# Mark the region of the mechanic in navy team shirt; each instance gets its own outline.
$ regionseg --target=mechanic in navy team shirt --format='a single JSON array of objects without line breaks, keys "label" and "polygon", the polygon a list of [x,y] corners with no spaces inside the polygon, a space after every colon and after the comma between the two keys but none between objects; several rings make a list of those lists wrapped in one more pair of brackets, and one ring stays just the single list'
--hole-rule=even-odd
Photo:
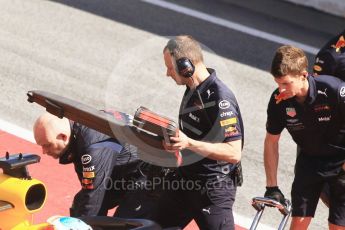
[{"label": "mechanic in navy team shirt", "polygon": [[314,65],[313,70],[315,75],[328,75],[335,76],[345,81],[345,30],[329,40],[320,50],[316,56]]},{"label": "mechanic in navy team shirt", "polygon": [[[126,144],[121,144],[113,138],[78,123],[69,120],[65,118],[61,119],[48,113],[44,113],[36,121],[34,125],[34,136],[37,144],[41,146],[44,154],[59,160],[60,164],[64,164],[73,163],[81,185],[81,190],[75,195],[70,215],[75,217],[84,216],[106,216],[109,210],[119,205],[114,215],[118,217],[129,218],[145,218],[149,219],[153,213],[156,202],[151,199],[150,192],[140,187],[141,183],[145,182],[146,178],[141,174],[140,169],[142,162],[138,159],[136,147]],[[118,113],[124,119],[129,119],[126,114]]]},{"label": "mechanic in navy team shirt", "polygon": [[165,146],[171,151],[181,151],[183,158],[183,166],[177,169],[177,177],[186,184],[182,184],[177,188],[167,191],[161,202],[162,214],[157,221],[164,227],[178,226],[183,228],[194,218],[200,229],[224,229],[229,230],[234,229],[234,222],[232,209],[235,199],[237,183],[235,173],[239,171],[239,165],[243,143],[243,125],[239,107],[233,93],[217,76],[215,70],[207,68],[204,64],[202,50],[198,42],[190,36],[183,35],[170,39],[163,51],[165,64],[167,69],[167,76],[172,78],[178,85],[186,86],[179,113],[179,130],[178,137],[171,138],[171,143]]},{"label": "mechanic in navy team shirt", "polygon": [[272,62],[271,71],[275,81],[278,85],[278,89],[274,91],[270,99],[267,111],[266,136],[264,144],[264,159],[267,185],[265,196],[284,202],[284,196],[278,187],[277,175],[279,154],[279,139],[281,133],[285,127],[301,149],[296,161],[295,176],[291,192],[292,204],[292,220],[290,229],[297,230],[307,229],[315,212],[320,194],[325,183],[329,185],[331,194],[329,206],[329,229],[345,229],[345,123],[345,83],[334,77],[323,75],[314,78],[307,73],[308,60],[301,49],[291,46],[281,46],[276,52]]},{"label": "mechanic in navy team shirt", "polygon": [[[344,31],[331,38],[320,50],[316,56],[313,68],[313,74],[316,78],[319,75],[329,75],[337,77],[344,81],[345,81],[345,29]],[[329,191],[329,187],[326,183],[325,186],[320,196],[321,200],[329,207],[329,198],[330,194]]]}]

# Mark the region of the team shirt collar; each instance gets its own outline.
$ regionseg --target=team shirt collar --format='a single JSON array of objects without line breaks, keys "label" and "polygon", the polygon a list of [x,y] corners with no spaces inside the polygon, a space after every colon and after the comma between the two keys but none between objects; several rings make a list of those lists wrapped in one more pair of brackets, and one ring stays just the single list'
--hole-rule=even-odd
[{"label": "team shirt collar", "polygon": [[307,78],[309,85],[308,93],[307,97],[305,101],[305,105],[306,104],[310,105],[315,102],[317,95],[317,90],[315,81],[314,77],[313,77],[309,75]]},{"label": "team shirt collar", "polygon": [[[196,90],[200,91],[198,92],[202,92],[207,89],[208,89],[208,88],[216,79],[216,72],[215,70],[211,68],[207,68],[207,69],[210,74],[207,78],[196,87]],[[191,88],[187,87],[187,91],[191,90],[189,89]]]}]

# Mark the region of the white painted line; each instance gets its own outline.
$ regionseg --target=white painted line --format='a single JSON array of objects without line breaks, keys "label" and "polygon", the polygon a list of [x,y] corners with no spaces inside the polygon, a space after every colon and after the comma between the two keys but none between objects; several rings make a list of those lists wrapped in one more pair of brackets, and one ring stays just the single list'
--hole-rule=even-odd
[{"label": "white painted line", "polygon": [[20,127],[16,125],[10,123],[6,121],[0,119],[0,130],[2,130],[8,133],[12,134],[25,140],[29,141],[33,143],[36,143],[32,132],[26,129]]},{"label": "white painted line", "polygon": [[281,44],[292,45],[298,47],[311,54],[317,54],[319,49],[302,43],[272,34],[265,32],[227,20],[214,16],[195,10],[172,3],[161,0],[140,0],[142,1],[151,4],[180,13],[190,16],[222,26],[231,29],[256,37],[264,39],[273,42]]}]

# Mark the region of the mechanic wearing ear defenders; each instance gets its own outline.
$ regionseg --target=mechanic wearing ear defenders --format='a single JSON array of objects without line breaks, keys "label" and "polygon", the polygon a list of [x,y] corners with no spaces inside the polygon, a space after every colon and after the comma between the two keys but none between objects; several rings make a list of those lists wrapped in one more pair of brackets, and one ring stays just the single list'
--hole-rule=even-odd
[{"label": "mechanic wearing ear defenders", "polygon": [[336,77],[321,75],[315,78],[307,74],[308,61],[305,54],[301,49],[291,46],[281,46],[276,52],[272,62],[271,72],[278,87],[273,93],[270,99],[267,111],[266,136],[264,144],[264,160],[266,175],[266,189],[265,197],[273,198],[282,203],[285,201],[284,196],[278,187],[277,173],[279,154],[279,141],[281,133],[285,127],[300,148],[300,153],[297,157],[295,168],[295,176],[291,191],[292,205],[292,215],[291,230],[302,230],[307,229],[314,215],[321,192],[326,183],[330,186],[329,215],[329,230],[345,229],[345,83]]},{"label": "mechanic wearing ear defenders", "polygon": [[167,69],[167,76],[172,78],[178,85],[186,86],[179,113],[179,130],[178,137],[171,137],[171,143],[166,143],[166,148],[171,151],[181,151],[183,158],[183,165],[177,169],[177,176],[183,181],[188,181],[189,185],[181,186],[177,189],[166,190],[160,202],[161,208],[160,217],[156,220],[163,228],[177,226],[184,228],[193,218],[201,229],[234,229],[234,222],[232,209],[236,193],[236,188],[241,182],[240,162],[243,143],[243,125],[240,110],[234,95],[230,89],[217,77],[215,70],[206,67],[203,61],[202,49],[197,41],[190,36],[183,35],[170,39],[163,51],[165,64]]}]

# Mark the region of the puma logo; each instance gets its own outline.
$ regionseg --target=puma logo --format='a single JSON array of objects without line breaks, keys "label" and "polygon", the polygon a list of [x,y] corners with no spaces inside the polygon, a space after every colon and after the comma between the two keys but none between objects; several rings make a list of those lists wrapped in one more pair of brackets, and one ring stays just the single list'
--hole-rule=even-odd
[{"label": "puma logo", "polygon": [[325,91],[318,90],[317,93],[325,96],[326,97],[328,97],[326,93],[327,89],[326,87],[324,90]]},{"label": "puma logo", "polygon": [[141,209],[141,205],[140,205],[134,209],[136,210],[134,211],[139,211]]},{"label": "puma logo", "polygon": [[210,208],[207,209],[203,208],[202,211],[205,212],[207,212],[210,216],[211,212],[210,214]]},{"label": "puma logo", "polygon": [[207,97],[208,100],[213,93],[214,95],[214,92],[211,92],[209,89],[206,91],[208,95],[208,99]]}]

